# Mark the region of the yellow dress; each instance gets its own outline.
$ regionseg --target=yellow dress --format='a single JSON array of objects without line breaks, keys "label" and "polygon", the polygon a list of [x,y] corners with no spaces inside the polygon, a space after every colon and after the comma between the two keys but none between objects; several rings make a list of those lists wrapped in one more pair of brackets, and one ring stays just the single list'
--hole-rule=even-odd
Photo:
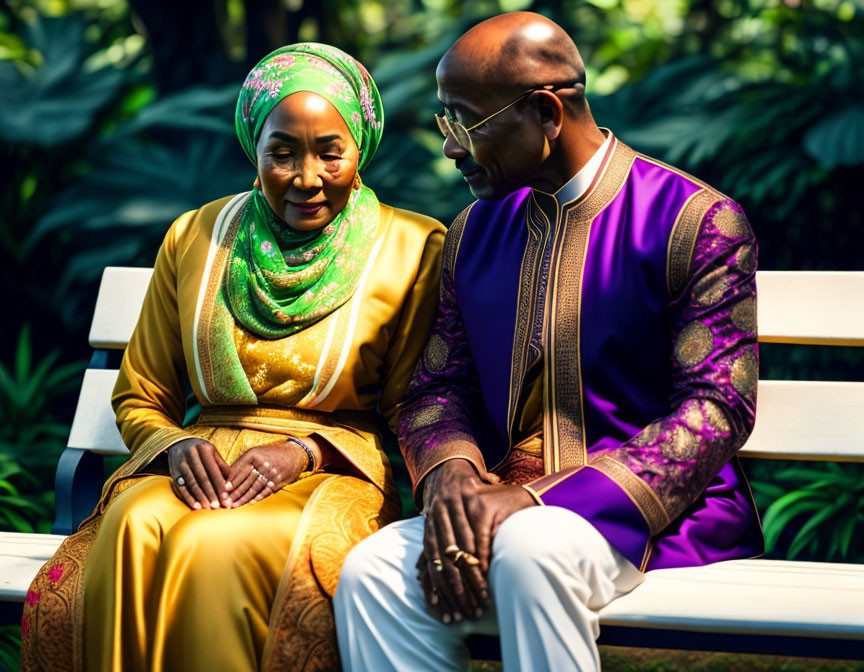
[{"label": "yellow dress", "polygon": [[[437,306],[443,226],[432,219],[384,205],[369,261],[352,299],[324,319],[297,334],[279,340],[262,340],[236,324],[219,294],[245,194],[211,203],[176,220],[165,237],[136,329],[127,348],[113,398],[118,424],[132,457],[108,480],[98,510],[64,545],[33,583],[46,600],[30,609],[30,635],[23,648],[24,669],[39,669],[37,639],[49,638],[59,619],[46,591],[64,595],[71,604],[71,666],[46,669],[95,670],[326,670],[338,666],[330,603],[345,554],[359,540],[398,516],[399,506],[375,421],[376,403],[392,428],[397,420],[400,400],[422,350]],[[211,441],[229,464],[252,447],[315,434],[340,451],[348,466],[333,473],[307,474],[263,501],[230,510],[192,511],[173,494],[169,477],[147,474],[147,466],[173,443],[192,436]],[[198,423],[183,429],[185,377],[203,408]],[[61,581],[51,584],[51,567],[63,566]]]}]

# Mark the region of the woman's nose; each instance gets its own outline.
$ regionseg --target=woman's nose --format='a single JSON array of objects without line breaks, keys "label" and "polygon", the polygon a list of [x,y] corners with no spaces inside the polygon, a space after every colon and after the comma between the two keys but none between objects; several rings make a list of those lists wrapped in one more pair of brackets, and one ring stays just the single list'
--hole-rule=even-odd
[{"label": "woman's nose", "polygon": [[323,184],[314,161],[305,160],[301,165],[295,177],[294,183],[296,187],[305,191],[309,191],[317,188],[321,188]]}]

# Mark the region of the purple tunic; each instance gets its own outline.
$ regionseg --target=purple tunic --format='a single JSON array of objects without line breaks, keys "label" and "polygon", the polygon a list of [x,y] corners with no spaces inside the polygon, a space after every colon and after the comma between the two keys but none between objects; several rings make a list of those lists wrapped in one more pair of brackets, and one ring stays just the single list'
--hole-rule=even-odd
[{"label": "purple tunic", "polygon": [[[735,455],[753,428],[758,370],[755,291],[756,243],[739,205],[686,174],[637,153],[613,138],[595,182],[580,199],[560,204],[554,196],[524,188],[499,201],[477,201],[456,218],[445,243],[439,316],[404,403],[398,435],[415,487],[434,466],[456,457],[468,459],[482,469],[495,468],[507,481],[523,484],[541,504],[567,507],[590,521],[626,557],[642,570],[697,565],[761,553],[762,535],[752,497]],[[542,455],[530,456],[515,447],[525,438],[516,429],[533,386],[542,385]]]}]

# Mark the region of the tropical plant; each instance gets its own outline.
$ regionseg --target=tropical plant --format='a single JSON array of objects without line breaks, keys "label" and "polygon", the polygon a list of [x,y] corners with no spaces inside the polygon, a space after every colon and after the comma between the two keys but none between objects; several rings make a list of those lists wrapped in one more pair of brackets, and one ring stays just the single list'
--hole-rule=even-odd
[{"label": "tropical plant", "polygon": [[782,545],[788,558],[793,559],[804,553],[807,557],[831,560],[838,558],[845,561],[864,562],[864,533],[864,465],[825,463],[806,467],[796,466],[774,474],[773,482],[754,481],[752,485],[757,498],[764,505],[769,501],[763,518],[766,552],[770,553]]},{"label": "tropical plant", "polygon": [[20,659],[21,631],[18,625],[0,627],[0,670],[4,670],[11,671],[20,669]]},{"label": "tropical plant", "polygon": [[58,420],[53,404],[63,399],[79,385],[84,363],[78,362],[59,364],[61,352],[55,349],[38,361],[33,359],[29,325],[24,325],[20,332],[12,366],[0,362],[0,528],[9,528],[22,532],[45,531],[52,504],[52,495],[43,485],[50,480],[69,431],[67,424]]}]

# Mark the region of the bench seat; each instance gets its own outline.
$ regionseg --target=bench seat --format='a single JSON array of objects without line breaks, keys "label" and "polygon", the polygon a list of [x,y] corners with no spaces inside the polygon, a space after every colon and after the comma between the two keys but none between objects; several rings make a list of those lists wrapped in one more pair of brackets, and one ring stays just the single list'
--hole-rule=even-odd
[{"label": "bench seat", "polygon": [[31,582],[43,564],[52,557],[54,553],[66,537],[62,535],[46,534],[31,534],[7,532],[0,532],[0,602],[23,602]]},{"label": "bench seat", "polygon": [[[602,626],[709,633],[862,640],[864,634],[864,565],[764,560],[729,561],[703,567],[656,570],[648,573],[644,582],[629,594],[612,602],[600,612]],[[23,602],[30,582],[44,562],[50,558],[65,537],[60,535],[0,533],[0,601]]]}]

